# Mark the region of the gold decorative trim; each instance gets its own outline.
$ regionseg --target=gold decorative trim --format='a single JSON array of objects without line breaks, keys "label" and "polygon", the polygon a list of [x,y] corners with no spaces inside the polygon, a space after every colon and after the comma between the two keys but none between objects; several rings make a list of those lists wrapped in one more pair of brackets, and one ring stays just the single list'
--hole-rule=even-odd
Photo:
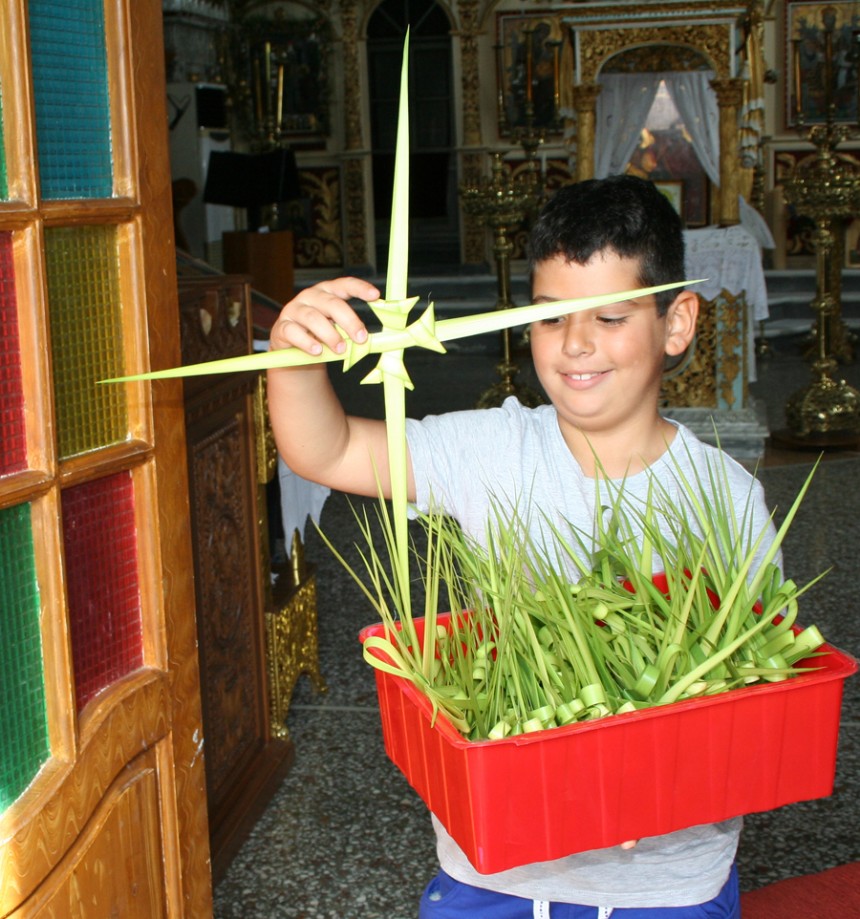
[{"label": "gold decorative trim", "polygon": [[269,420],[265,374],[258,377],[254,395],[255,452],[256,456],[257,480],[258,484],[264,485],[273,479],[277,466],[277,450]]},{"label": "gold decorative trim", "polygon": [[663,405],[674,407],[696,407],[717,408],[716,369],[717,365],[716,328],[716,312],[709,301],[705,301],[699,296],[700,305],[698,326],[695,340],[690,346],[690,350],[679,367],[665,373],[661,391],[661,401]]},{"label": "gold decorative trim", "polygon": [[[302,673],[307,673],[316,691],[324,692],[327,688],[319,669],[317,625],[317,596],[314,566],[307,565],[303,582],[296,586],[290,584],[291,578],[287,570],[281,572],[274,590],[274,611],[266,613],[267,662],[269,679],[271,731],[274,736],[285,740],[290,738],[286,721],[295,684]],[[280,585],[281,580],[288,582],[286,588]]]},{"label": "gold decorative trim", "polygon": [[[467,264],[479,264],[487,259],[487,240],[485,228],[477,216],[467,213],[461,208],[463,215],[463,261]],[[482,172],[482,165],[484,161],[484,155],[480,152],[464,152],[461,159],[462,165],[462,176],[480,176]]]},{"label": "gold decorative trim", "polygon": [[[728,78],[731,72],[730,48],[731,44],[731,29],[729,23],[718,23],[706,24],[694,22],[670,25],[657,23],[628,28],[618,28],[616,11],[609,17],[615,22],[604,29],[584,29],[577,31],[580,54],[579,64],[580,70],[579,79],[581,83],[595,83],[602,67],[610,58],[627,49],[642,45],[657,45],[662,46],[676,44],[696,50],[702,54],[712,66],[718,78]],[[571,22],[570,26],[575,31],[575,24]]]},{"label": "gold decorative trim", "polygon": [[[718,314],[717,327],[719,331],[718,354],[719,363],[717,375],[721,400],[720,408],[733,409],[741,409],[746,403],[746,354],[744,330],[746,326],[747,303],[744,293],[734,295],[723,289],[716,299],[715,304]],[[736,384],[740,376],[741,382],[741,405],[736,405]]]},{"label": "gold decorative trim", "polygon": [[458,6],[460,26],[456,33],[460,41],[461,77],[461,93],[463,109],[463,144],[468,147],[480,145],[482,141],[480,104],[478,36],[479,32],[477,0],[459,0]]},{"label": "gold decorative trim", "polygon": [[367,241],[367,202],[369,198],[366,188],[363,161],[357,154],[364,146],[361,116],[361,89],[362,83],[360,71],[358,31],[358,12],[355,0],[341,0],[342,38],[343,43],[345,140],[344,179],[347,264],[362,265],[370,262]]},{"label": "gold decorative trim", "polygon": [[311,201],[312,235],[300,235],[295,241],[295,267],[310,268],[338,267],[344,265],[343,246],[343,232],[340,189],[340,169],[336,167],[321,167],[301,170],[302,194]]}]

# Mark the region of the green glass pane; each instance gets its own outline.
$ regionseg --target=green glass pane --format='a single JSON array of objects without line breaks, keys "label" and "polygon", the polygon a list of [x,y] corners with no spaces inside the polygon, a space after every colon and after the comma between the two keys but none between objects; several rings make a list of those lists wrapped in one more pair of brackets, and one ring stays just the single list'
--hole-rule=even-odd
[{"label": "green glass pane", "polygon": [[65,458],[125,440],[128,428],[125,387],[114,385],[98,386],[98,380],[124,375],[124,367],[117,230],[112,225],[49,229],[44,232],[59,456]]},{"label": "green glass pane", "polygon": [[50,754],[48,737],[42,648],[39,624],[40,602],[35,566],[30,510],[27,504],[0,510],[0,701],[0,810],[5,809],[24,791]]},{"label": "green glass pane", "polygon": [[5,137],[3,115],[2,84],[0,84],[0,199],[5,200],[8,196],[8,187],[6,161],[5,146]]}]

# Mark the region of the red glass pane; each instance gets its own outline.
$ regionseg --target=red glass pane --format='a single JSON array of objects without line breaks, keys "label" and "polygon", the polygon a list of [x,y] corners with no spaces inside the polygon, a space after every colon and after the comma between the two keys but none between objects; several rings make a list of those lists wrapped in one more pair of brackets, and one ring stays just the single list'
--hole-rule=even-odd
[{"label": "red glass pane", "polygon": [[12,247],[12,233],[0,232],[0,476],[24,469],[27,461],[24,416],[24,401],[17,313],[17,304]]},{"label": "red glass pane", "polygon": [[69,612],[77,704],[79,711],[98,692],[117,679],[141,666],[143,661],[133,484],[129,473],[121,473],[68,489],[62,495],[63,528],[67,574]]}]

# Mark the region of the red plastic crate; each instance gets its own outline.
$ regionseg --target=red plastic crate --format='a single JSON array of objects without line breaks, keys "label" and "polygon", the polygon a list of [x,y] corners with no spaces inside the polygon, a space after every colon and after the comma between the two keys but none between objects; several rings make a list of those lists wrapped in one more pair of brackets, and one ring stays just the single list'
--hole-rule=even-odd
[{"label": "red plastic crate", "polygon": [[[858,669],[855,659],[826,644],[822,655],[806,663],[821,669],[780,682],[750,686],[715,695],[500,740],[472,742],[464,739],[441,713],[433,720],[432,704],[405,679],[375,671],[386,752],[480,872],[489,873],[562,856],[829,795],[833,789],[843,681]],[[386,633],[382,624],[363,629],[359,640]],[[423,621],[417,620],[419,639],[423,639]]]}]

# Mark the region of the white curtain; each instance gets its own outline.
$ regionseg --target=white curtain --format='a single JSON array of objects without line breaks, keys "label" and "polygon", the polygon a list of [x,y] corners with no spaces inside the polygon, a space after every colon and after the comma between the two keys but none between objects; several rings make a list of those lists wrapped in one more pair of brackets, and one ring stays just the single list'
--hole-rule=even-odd
[{"label": "white curtain", "polygon": [[595,176],[599,178],[624,172],[637,146],[660,82],[664,80],[690,136],[692,146],[708,177],[715,185],[719,186],[719,112],[716,96],[710,84],[713,72],[697,71],[630,74],[601,74],[598,79],[602,88],[597,100],[595,138]]},{"label": "white curtain", "polygon": [[598,80],[602,88],[597,98],[595,134],[595,165],[594,174],[596,178],[623,173],[638,143],[656,94],[662,74],[650,73],[636,74],[612,74],[600,75]]},{"label": "white curtain", "polygon": [[[716,187],[720,186],[719,111],[716,95],[709,83],[715,74],[706,71],[634,74],[603,74],[598,77],[602,89],[597,99],[595,141],[595,177],[599,178],[624,172],[638,144],[661,80],[665,82],[691,140],[691,145],[708,178]],[[740,195],[739,204],[741,223],[763,248],[773,248],[775,244],[769,229],[761,216]]]},{"label": "white curtain", "polygon": [[707,176],[716,187],[720,185],[719,150],[719,110],[716,95],[709,83],[714,76],[712,72],[696,71],[692,72],[668,72],[661,75],[665,82],[691,140],[692,146]]}]

